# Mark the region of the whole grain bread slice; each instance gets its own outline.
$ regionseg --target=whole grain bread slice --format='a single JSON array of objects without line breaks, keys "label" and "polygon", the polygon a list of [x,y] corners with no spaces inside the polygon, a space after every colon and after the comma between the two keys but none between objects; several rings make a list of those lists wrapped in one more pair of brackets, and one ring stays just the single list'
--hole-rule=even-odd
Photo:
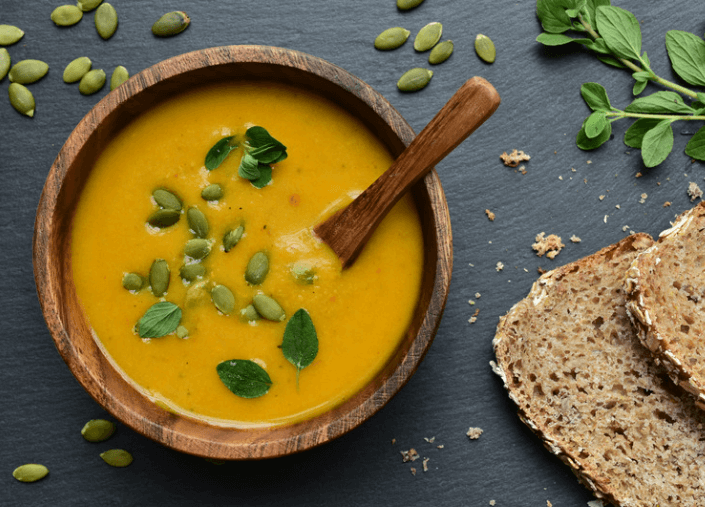
[{"label": "whole grain bread slice", "polygon": [[548,449],[570,466],[581,482],[591,488],[599,498],[623,507],[705,506],[705,412],[698,409],[691,396],[669,381],[662,369],[636,337],[626,313],[623,283],[625,272],[638,253],[654,243],[648,235],[636,234],[585,258],[544,274],[536,281],[527,298],[516,304],[500,321],[493,343],[497,360],[493,367],[503,380],[511,398],[518,406],[521,419],[541,438]]},{"label": "whole grain bread slice", "polygon": [[662,232],[657,242],[637,257],[628,270],[626,284],[628,295],[627,309],[641,342],[650,349],[667,370],[672,380],[696,396],[696,403],[705,410],[705,251],[702,246],[705,234],[705,201],[678,216],[672,227]]}]

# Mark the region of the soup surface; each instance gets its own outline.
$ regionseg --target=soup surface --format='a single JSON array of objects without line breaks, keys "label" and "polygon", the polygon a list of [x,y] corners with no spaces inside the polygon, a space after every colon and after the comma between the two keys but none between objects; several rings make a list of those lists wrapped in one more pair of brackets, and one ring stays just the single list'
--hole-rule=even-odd
[{"label": "soup surface", "polygon": [[[76,290],[98,343],[123,374],[156,402],[175,411],[233,426],[274,425],[299,421],[327,411],[359,391],[389,361],[410,323],[420,293],[423,258],[423,239],[417,211],[409,195],[400,201],[385,219],[354,265],[344,272],[332,251],[312,235],[312,227],[349,201],[387,169],[393,160],[384,147],[356,118],[334,104],[304,90],[266,83],[240,83],[205,87],[168,100],[143,113],[105,146],[81,195],[72,229],[72,267]],[[235,149],[216,170],[206,170],[204,159],[210,148],[226,135],[243,136],[248,126],[260,125],[287,147],[288,158],[273,165],[271,184],[259,189],[237,174],[242,152]],[[287,321],[301,308],[308,312],[317,332],[318,352],[313,362],[298,373],[285,357],[281,347]],[[234,359],[251,360],[265,369],[272,381],[268,393],[256,398],[242,398],[229,390],[215,371],[219,363]],[[184,245],[194,237],[183,212],[196,206],[207,217],[212,251],[201,261],[207,273],[193,282],[182,281],[178,273],[185,262]],[[169,301],[183,310],[180,323],[189,333],[183,339],[173,333],[157,338],[140,338],[135,326],[147,310],[159,301]],[[165,259],[171,271],[167,294],[157,299],[148,284],[140,291],[127,291],[122,285],[123,274],[133,272],[147,277],[154,259]],[[168,189],[183,201],[182,217],[175,225],[159,229],[147,225],[147,218],[159,208],[151,195],[156,188]],[[287,317],[282,322],[241,319],[240,312],[261,292],[279,302]],[[249,285],[244,275],[250,257],[263,250],[269,257],[270,270],[261,285]],[[228,316],[215,308],[209,291],[218,284],[228,287],[235,297],[235,311]],[[223,234],[242,223],[245,232],[236,246],[226,253],[222,245]],[[313,283],[302,283],[292,275],[292,266],[302,264],[314,269]],[[205,201],[200,192],[213,182],[222,185],[224,195],[217,201]]]}]

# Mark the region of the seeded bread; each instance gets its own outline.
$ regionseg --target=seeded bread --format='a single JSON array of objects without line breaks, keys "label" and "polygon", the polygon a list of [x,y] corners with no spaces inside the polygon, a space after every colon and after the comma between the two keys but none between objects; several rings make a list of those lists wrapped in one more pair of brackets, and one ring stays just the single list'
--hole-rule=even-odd
[{"label": "seeded bread", "polygon": [[578,478],[604,500],[623,507],[669,506],[690,507],[705,505],[705,412],[698,409],[690,395],[669,381],[663,369],[655,363],[651,354],[636,338],[625,310],[624,274],[638,253],[654,243],[648,235],[636,234],[585,258],[544,274],[537,280],[527,298],[516,304],[500,321],[493,343],[497,360],[493,370],[502,378],[511,398],[518,406],[521,419],[542,439],[546,447],[571,467]]},{"label": "seeded bread", "polygon": [[698,405],[705,410],[705,252],[702,247],[705,227],[705,201],[679,216],[671,229],[662,232],[657,243],[639,255],[628,270],[626,285],[628,296],[627,309],[641,342],[650,349],[667,370],[672,380],[696,396]]}]

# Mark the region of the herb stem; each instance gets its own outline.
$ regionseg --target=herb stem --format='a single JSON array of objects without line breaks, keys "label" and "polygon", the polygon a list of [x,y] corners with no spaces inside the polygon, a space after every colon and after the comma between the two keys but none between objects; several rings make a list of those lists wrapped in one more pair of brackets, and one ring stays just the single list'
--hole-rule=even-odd
[{"label": "herb stem", "polygon": [[705,120],[705,116],[698,116],[692,115],[688,116],[684,115],[671,115],[661,114],[639,113],[635,113],[620,111],[611,111],[606,113],[606,116],[616,120],[629,117],[630,118],[666,119],[669,119],[674,121],[683,120]]}]

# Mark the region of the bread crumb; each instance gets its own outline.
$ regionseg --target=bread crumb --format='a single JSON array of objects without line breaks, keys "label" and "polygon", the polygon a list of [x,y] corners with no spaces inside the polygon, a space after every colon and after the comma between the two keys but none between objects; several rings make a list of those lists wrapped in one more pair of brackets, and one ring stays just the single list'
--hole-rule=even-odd
[{"label": "bread crumb", "polygon": [[589,165],[593,162],[591,160],[587,160],[586,163],[587,164]]},{"label": "bread crumb", "polygon": [[427,472],[428,470],[428,463],[430,460],[430,458],[424,458],[422,462],[423,470],[423,472]]},{"label": "bread crumb", "polygon": [[394,438],[392,438],[391,443],[393,446],[396,442],[396,439]]},{"label": "bread crumb", "polygon": [[618,203],[617,205],[615,205],[616,210],[617,209],[621,209],[621,207]]},{"label": "bread crumb", "polygon": [[489,503],[489,505],[493,506],[496,505],[496,501],[494,500],[490,500]]},{"label": "bread crumb", "polygon": [[570,238],[570,241],[574,243],[578,243],[581,242],[581,238],[578,237],[574,235],[573,234]]},{"label": "bread crumb", "polygon": [[438,449],[442,449],[444,448],[444,444],[440,444],[436,446]]},{"label": "bread crumb", "polygon": [[563,176],[561,175],[559,175],[558,179],[562,181],[563,180]]},{"label": "bread crumb", "polygon": [[518,169],[519,171],[522,175],[526,175],[527,173],[526,166],[522,164]]},{"label": "bread crumb", "polygon": [[547,501],[547,507],[553,507],[551,502],[548,500]]},{"label": "bread crumb", "polygon": [[571,171],[573,172],[577,172],[577,170],[573,167],[571,167]]},{"label": "bread crumb", "polygon": [[699,186],[694,182],[690,182],[688,187],[687,192],[690,197],[691,202],[698,198],[702,198],[703,194],[703,193]]},{"label": "bread crumb", "polygon": [[605,196],[606,195],[600,195],[599,198],[600,201],[604,200]]},{"label": "bread crumb", "polygon": [[470,427],[466,433],[469,439],[474,440],[479,439],[479,438],[483,432],[482,428],[476,427]]},{"label": "bread crumb", "polygon": [[413,475],[415,476],[417,471],[416,468],[412,467],[411,466],[410,470],[412,474]]},{"label": "bread crumb", "polygon": [[401,455],[402,453],[403,462],[415,461],[416,460],[420,457],[417,451],[413,448],[412,448],[407,451],[400,451]]},{"label": "bread crumb", "polygon": [[537,270],[540,275],[542,275],[546,273],[547,271],[541,267],[538,267]]},{"label": "bread crumb", "polygon": [[475,301],[471,300],[470,300],[467,302],[471,305],[475,305],[476,304]]},{"label": "bread crumb", "polygon": [[497,262],[496,267],[496,271],[502,271],[504,267],[503,263],[500,261],[501,262]]},{"label": "bread crumb", "polygon": [[606,223],[607,223],[607,218],[608,220],[609,215],[604,215],[603,222]]},{"label": "bread crumb", "polygon": [[531,248],[537,252],[537,256],[542,257],[545,253],[549,259],[555,258],[565,246],[559,236],[552,234],[545,238],[545,232],[540,232],[535,238],[535,242]]},{"label": "bread crumb", "polygon": [[473,324],[477,321],[477,317],[473,316],[467,321],[471,324]]},{"label": "bread crumb", "polygon": [[604,507],[604,505],[602,501],[600,500],[593,500],[587,502],[588,507]]},{"label": "bread crumb", "polygon": [[667,207],[671,206],[672,203],[670,201],[666,201],[665,203],[664,201],[663,207]]},{"label": "bread crumb", "polygon": [[639,203],[644,204],[648,196],[646,193],[642,193],[640,196],[640,198]]},{"label": "bread crumb", "polygon": [[436,437],[435,436],[428,438],[429,437],[424,437],[424,440],[429,443],[433,443],[434,442]]},{"label": "bread crumb", "polygon": [[509,155],[505,150],[500,157],[503,162],[505,166],[512,167],[516,167],[523,161],[530,161],[530,156],[521,151],[514,149]]},{"label": "bread crumb", "polygon": [[486,208],[485,213],[490,221],[494,221],[495,219],[495,214],[488,209],[487,210]]},{"label": "bread crumb", "polygon": [[476,293],[475,294],[475,298],[479,299],[481,296],[482,295],[478,292]]}]

